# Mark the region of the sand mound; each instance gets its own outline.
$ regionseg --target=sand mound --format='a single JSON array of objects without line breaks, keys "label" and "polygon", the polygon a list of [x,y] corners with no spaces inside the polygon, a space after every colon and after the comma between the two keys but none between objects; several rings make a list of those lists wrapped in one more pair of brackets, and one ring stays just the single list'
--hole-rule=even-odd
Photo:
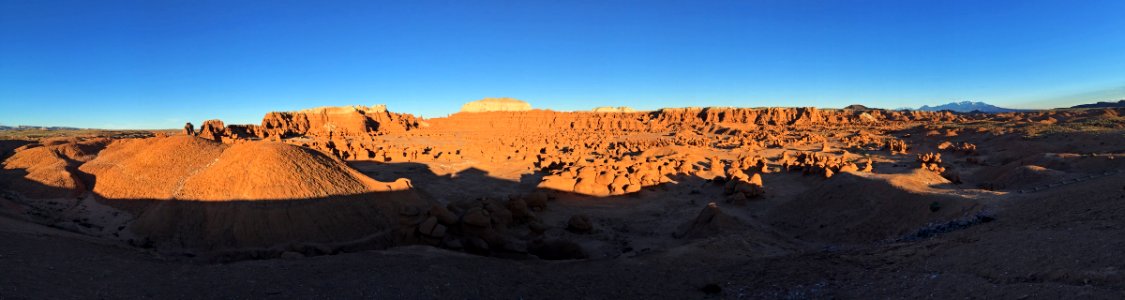
[{"label": "sand mound", "polygon": [[123,141],[111,145],[96,159],[81,167],[98,178],[93,190],[109,204],[133,213],[138,218],[129,228],[144,240],[136,242],[164,249],[194,249],[211,250],[316,246],[295,250],[324,252],[341,247],[383,248],[394,244],[393,234],[398,228],[399,212],[407,206],[425,206],[410,188],[409,181],[382,183],[358,173],[339,160],[305,148],[274,142],[252,142],[228,145],[189,136],[170,137]]},{"label": "sand mound", "polygon": [[460,112],[483,112],[506,111],[527,111],[532,109],[531,105],[526,102],[511,98],[486,98],[481,100],[469,102],[462,106]]},{"label": "sand mound", "polygon": [[1024,165],[1004,171],[990,181],[993,188],[1000,189],[1004,189],[1030,187],[1060,180],[1064,177],[1066,173],[1061,171],[1046,168],[1034,165]]},{"label": "sand mound", "polygon": [[674,235],[677,238],[688,238],[690,239],[714,236],[733,229],[742,226],[738,220],[728,215],[721,210],[716,203],[712,202],[705,206],[695,219],[682,225]]},{"label": "sand mound", "polygon": [[7,189],[18,192],[26,197],[38,199],[48,198],[79,197],[85,192],[87,184],[77,169],[78,165],[95,157],[100,150],[105,147],[108,141],[104,139],[79,140],[72,138],[68,139],[48,139],[39,144],[32,144],[20,148],[9,158],[3,162],[2,184]]},{"label": "sand mound", "polygon": [[181,189],[174,196],[179,199],[205,200],[210,201],[243,200],[298,199],[357,194],[374,191],[382,191],[391,190],[387,186],[358,173],[334,158],[317,153],[311,150],[280,143],[260,142],[234,145],[227,149],[206,168],[201,170],[189,178],[185,178]]},{"label": "sand mound", "polygon": [[93,191],[102,197],[112,199],[173,199],[175,194],[181,187],[185,179],[212,164],[226,147],[220,143],[190,136],[174,136],[163,138],[136,139],[116,141],[110,145],[95,159],[83,165],[78,169],[96,176],[97,180]]},{"label": "sand mound", "polygon": [[143,239],[133,243],[154,247],[163,251],[193,251],[244,250],[258,248],[280,249],[311,254],[324,254],[342,251],[386,248],[400,243],[395,238],[397,232],[402,231],[398,213],[410,206],[424,206],[411,190],[328,197],[312,199],[265,201],[110,201],[110,205],[133,212],[137,219],[128,228]]},{"label": "sand mound", "polygon": [[781,230],[791,230],[797,236],[832,242],[868,242],[903,237],[929,225],[949,222],[978,212],[982,207],[973,201],[955,196],[940,194],[932,191],[931,185],[949,183],[936,173],[917,170],[908,174],[878,175],[873,174],[841,173],[821,183],[787,203],[780,205],[767,216]]},{"label": "sand mound", "polygon": [[369,178],[352,169],[339,160],[308,149],[281,143],[255,142],[227,145],[189,136],[173,136],[173,137],[126,141],[113,144],[98,158],[84,165],[80,168],[98,177],[94,190],[98,195],[110,199],[170,199],[216,201],[235,200],[269,200],[302,199],[408,189],[408,182],[382,183]]}]

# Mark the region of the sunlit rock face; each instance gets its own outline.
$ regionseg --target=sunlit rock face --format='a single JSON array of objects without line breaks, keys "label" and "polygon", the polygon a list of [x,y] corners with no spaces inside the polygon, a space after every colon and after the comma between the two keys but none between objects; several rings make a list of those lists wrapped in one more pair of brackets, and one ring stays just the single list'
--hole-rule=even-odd
[{"label": "sunlit rock face", "polygon": [[264,117],[260,126],[256,126],[254,135],[263,138],[282,136],[316,135],[323,136],[349,136],[394,133],[401,133],[417,127],[419,119],[412,115],[389,112],[385,105],[362,106],[321,107],[291,112],[271,112]]},{"label": "sunlit rock face", "polygon": [[460,112],[484,112],[507,111],[527,111],[532,109],[531,105],[526,102],[511,98],[486,98],[481,100],[470,102],[462,106]]},{"label": "sunlit rock face", "polygon": [[606,113],[623,113],[636,112],[636,110],[630,107],[624,106],[616,107],[604,106],[602,107],[597,107],[593,109],[593,112]]}]

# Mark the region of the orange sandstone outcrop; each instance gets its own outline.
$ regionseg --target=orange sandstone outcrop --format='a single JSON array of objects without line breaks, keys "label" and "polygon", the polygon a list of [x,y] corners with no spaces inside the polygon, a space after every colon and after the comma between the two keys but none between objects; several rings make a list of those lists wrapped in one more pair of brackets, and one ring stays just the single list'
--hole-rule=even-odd
[{"label": "orange sandstone outcrop", "polygon": [[401,114],[389,112],[384,105],[368,106],[321,107],[293,112],[271,112],[263,118],[261,125],[257,127],[257,136],[262,138],[277,137],[285,137],[309,135],[314,136],[347,136],[402,133],[420,126],[423,122],[418,118],[408,114]]},{"label": "orange sandstone outcrop", "polygon": [[604,106],[602,107],[597,107],[592,110],[593,112],[604,113],[627,113],[636,112],[636,110],[630,107],[624,106],[616,107]]},{"label": "orange sandstone outcrop", "polygon": [[196,135],[194,125],[191,123],[189,122],[185,124],[185,125],[182,133],[185,135]]},{"label": "orange sandstone outcrop", "polygon": [[939,173],[943,172],[947,169],[942,166],[942,161],[940,153],[934,153],[930,153],[922,154],[918,154],[917,158],[917,162],[921,163],[921,168],[926,170],[933,171]]},{"label": "orange sandstone outcrop", "polygon": [[220,142],[222,142],[224,136],[229,136],[229,133],[222,120],[215,119],[204,121],[200,128],[198,134],[199,137],[202,138]]},{"label": "orange sandstone outcrop", "polygon": [[890,139],[886,141],[886,146],[885,148],[889,150],[892,154],[906,154],[908,149],[907,145],[904,141],[895,139]]},{"label": "orange sandstone outcrop", "polygon": [[511,98],[484,98],[484,99],[467,103],[463,105],[460,111],[463,112],[489,112],[512,111],[527,111],[532,109],[531,105],[526,102]]}]

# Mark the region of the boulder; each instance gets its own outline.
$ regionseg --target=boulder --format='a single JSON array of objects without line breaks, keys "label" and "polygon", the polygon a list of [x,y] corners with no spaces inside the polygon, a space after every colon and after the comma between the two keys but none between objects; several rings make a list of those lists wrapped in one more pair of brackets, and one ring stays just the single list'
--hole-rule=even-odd
[{"label": "boulder", "polygon": [[473,207],[468,210],[462,217],[462,223],[472,226],[479,227],[491,227],[491,217],[487,211],[482,208],[478,207]]}]

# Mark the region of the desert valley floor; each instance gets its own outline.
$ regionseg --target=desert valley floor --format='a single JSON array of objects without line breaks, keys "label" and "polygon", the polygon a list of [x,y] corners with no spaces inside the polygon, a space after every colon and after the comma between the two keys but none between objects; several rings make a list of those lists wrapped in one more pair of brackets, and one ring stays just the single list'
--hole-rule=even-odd
[{"label": "desert valley floor", "polygon": [[579,112],[540,111],[514,99],[488,99],[464,105],[461,112],[442,118],[421,118],[375,106],[328,107],[266,114],[260,125],[228,125],[216,119],[178,131],[85,131],[57,136],[8,135],[0,144],[0,299],[127,298],[296,298],[359,297],[388,299],[849,298],[1123,298],[1125,290],[1125,108],[1065,109],[991,114],[884,110],[853,106],[843,109],[789,108],[675,108],[639,112],[625,107]]}]

